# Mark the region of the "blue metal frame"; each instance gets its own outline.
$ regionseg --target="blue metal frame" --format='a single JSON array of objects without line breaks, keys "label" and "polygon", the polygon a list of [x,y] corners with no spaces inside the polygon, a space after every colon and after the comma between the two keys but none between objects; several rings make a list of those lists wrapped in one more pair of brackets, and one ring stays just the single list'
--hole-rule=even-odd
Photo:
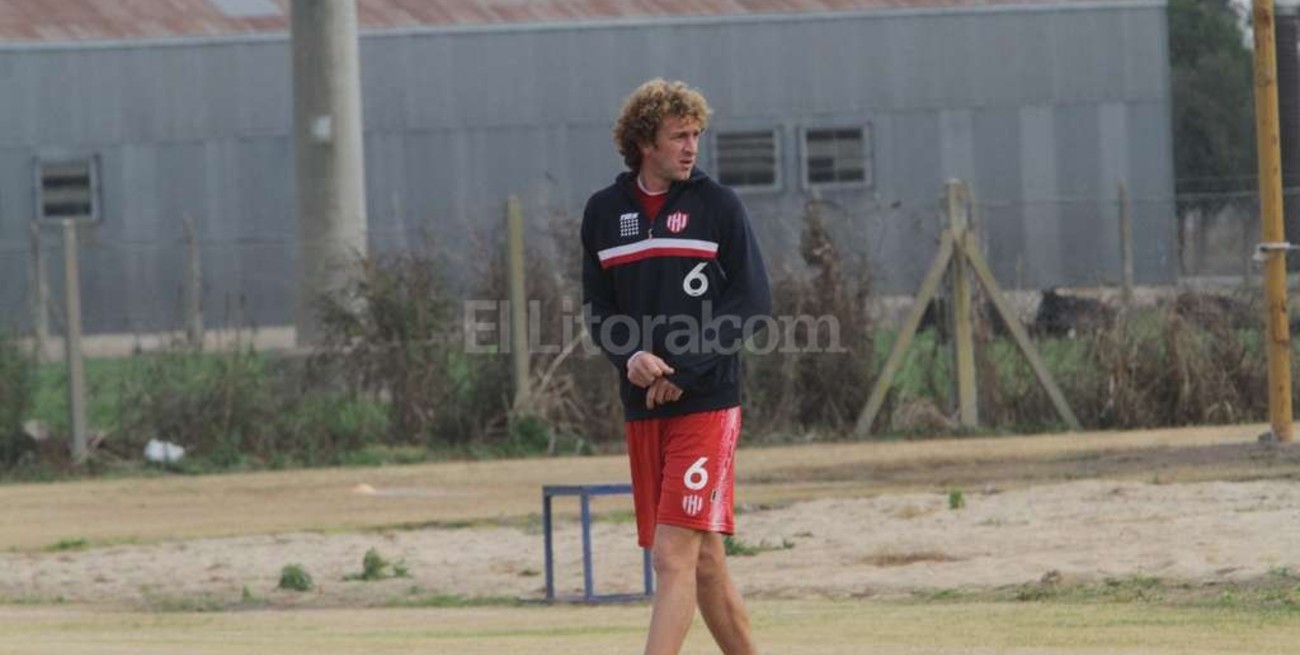
[{"label": "blue metal frame", "polygon": [[632,494],[631,484],[593,484],[589,485],[547,485],[542,488],[546,597],[547,601],[555,601],[553,525],[552,499],[557,496],[578,496],[580,500],[583,558],[584,595],[581,600],[588,603],[639,600],[653,595],[653,575],[650,549],[643,549],[644,594],[595,594],[594,587],[592,552],[590,498],[596,496]]}]

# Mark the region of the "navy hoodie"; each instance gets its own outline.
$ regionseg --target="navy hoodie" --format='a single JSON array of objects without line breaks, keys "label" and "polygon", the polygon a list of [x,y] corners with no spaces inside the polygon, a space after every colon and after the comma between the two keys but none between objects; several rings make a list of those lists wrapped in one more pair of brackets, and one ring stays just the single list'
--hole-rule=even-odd
[{"label": "navy hoodie", "polygon": [[[618,369],[626,420],[673,416],[737,406],[740,401],[739,351],[744,339],[763,327],[771,310],[770,288],[763,261],[744,208],[733,191],[718,184],[697,168],[686,181],[673,181],[659,216],[646,216],[635,195],[635,174],[626,171],[610,186],[594,194],[587,203],[582,222],[584,311],[590,336]],[[646,390],[631,384],[626,377],[628,359],[640,349],[663,358],[676,372],[666,377],[684,391],[681,398],[650,410],[645,407]]]}]

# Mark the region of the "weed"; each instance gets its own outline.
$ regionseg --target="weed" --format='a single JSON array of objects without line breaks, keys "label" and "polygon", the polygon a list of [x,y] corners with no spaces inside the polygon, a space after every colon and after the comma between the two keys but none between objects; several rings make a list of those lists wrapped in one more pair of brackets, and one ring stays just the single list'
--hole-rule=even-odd
[{"label": "weed", "polygon": [[948,506],[950,510],[957,510],[965,507],[966,503],[963,491],[960,489],[951,489],[948,494]]},{"label": "weed", "polygon": [[759,554],[758,548],[750,545],[745,542],[729,534],[724,537],[724,547],[726,556],[751,556]]},{"label": "weed", "polygon": [[406,598],[389,602],[388,606],[401,607],[449,608],[479,607],[492,606],[516,606],[521,604],[520,600],[507,597],[468,597],[459,595],[441,594],[432,595],[415,598]]},{"label": "weed", "polygon": [[403,561],[392,563],[380,555],[375,549],[371,548],[363,555],[362,569],[361,573],[349,574],[343,578],[347,581],[373,581],[394,577],[399,578],[410,577],[408,568]]},{"label": "weed", "polygon": [[1037,584],[1025,584],[1018,587],[1013,597],[1017,601],[1026,602],[1043,601],[1053,599],[1059,596],[1059,592],[1055,587]]},{"label": "weed", "polygon": [[146,596],[146,601],[151,611],[166,613],[206,613],[219,612],[227,609],[228,605],[208,592],[194,596],[160,596],[150,595]]},{"label": "weed", "polygon": [[1235,607],[1238,602],[1237,595],[1231,591],[1222,591],[1219,595],[1213,602],[1212,604],[1219,607]]},{"label": "weed", "polygon": [[81,550],[87,549],[90,545],[89,539],[81,538],[65,538],[47,547],[46,550],[55,552]]},{"label": "weed", "polygon": [[421,463],[431,460],[432,454],[428,449],[421,446],[413,446],[369,445],[356,450],[340,453],[338,463],[345,466],[366,467],[373,467],[393,464],[400,465]]},{"label": "weed", "polygon": [[1138,574],[1125,578],[1108,578],[1103,581],[1103,590],[1105,597],[1109,600],[1117,602],[1151,601],[1160,599],[1163,582],[1158,578]]},{"label": "weed", "polygon": [[958,559],[941,552],[931,550],[911,551],[903,551],[891,549],[883,549],[864,558],[864,563],[878,567],[898,567],[923,562],[949,562],[956,561]]},{"label": "weed", "polygon": [[243,608],[256,608],[265,607],[270,604],[268,600],[255,595],[246,584],[242,589],[239,606]]},{"label": "weed", "polygon": [[301,592],[306,592],[314,589],[314,583],[311,575],[299,564],[288,564],[282,568],[279,582],[276,588],[280,589]]},{"label": "weed", "polygon": [[784,538],[780,544],[770,544],[763,540],[758,545],[753,545],[736,538],[732,535],[725,535],[724,540],[724,549],[727,556],[741,557],[757,555],[764,552],[793,549],[796,543]]},{"label": "weed", "polygon": [[0,605],[34,606],[39,605],[57,605],[66,603],[67,599],[63,596],[46,597],[42,596],[10,596],[0,595]]},{"label": "weed", "polygon": [[922,596],[924,600],[932,602],[957,601],[962,599],[966,594],[960,590],[952,589],[941,589],[936,591],[927,593]]}]

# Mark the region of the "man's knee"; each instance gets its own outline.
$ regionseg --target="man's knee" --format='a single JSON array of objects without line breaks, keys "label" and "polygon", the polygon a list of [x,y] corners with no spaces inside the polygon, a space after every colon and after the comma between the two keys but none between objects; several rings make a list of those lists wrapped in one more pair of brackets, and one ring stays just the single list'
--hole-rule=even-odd
[{"label": "man's knee", "polygon": [[656,536],[652,554],[653,565],[656,575],[663,577],[695,573],[700,551],[700,540],[701,534],[693,530],[671,526],[660,525],[656,532]]},{"label": "man's knee", "polygon": [[695,572],[695,560],[694,556],[678,551],[668,551],[655,548],[653,557],[655,574],[660,577],[675,576],[679,574],[687,574]]},{"label": "man's knee", "polygon": [[704,537],[699,553],[696,570],[697,581],[703,584],[715,582],[725,577],[726,573],[725,550],[721,535],[715,534],[709,534]]}]

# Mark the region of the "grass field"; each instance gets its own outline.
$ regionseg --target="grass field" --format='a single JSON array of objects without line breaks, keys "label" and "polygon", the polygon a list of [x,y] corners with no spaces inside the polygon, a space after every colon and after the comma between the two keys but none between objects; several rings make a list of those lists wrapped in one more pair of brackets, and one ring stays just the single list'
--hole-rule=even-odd
[{"label": "grass field", "polygon": [[[428,525],[476,525],[528,520],[539,511],[541,484],[619,481],[627,478],[622,457],[589,458],[447,463],[365,469],[337,469],[189,477],[171,476],[0,486],[0,548],[15,555],[10,561],[62,556],[49,550],[61,543],[92,549],[174,542],[181,551],[187,539],[309,531],[329,534]],[[1029,596],[1016,603],[1003,591],[865,598],[767,595],[750,602],[763,652],[784,654],[1091,655],[1242,653],[1256,655],[1295,653],[1300,633],[1300,578],[1281,570],[1265,596],[1234,596],[1234,588],[1191,588],[1191,598],[1095,593],[1085,589]],[[244,604],[205,607],[182,603],[141,611],[133,605],[63,603],[38,597],[14,598],[0,608],[0,654],[175,654],[296,653],[600,654],[639,652],[649,609],[645,604],[600,607],[535,605],[454,597],[428,599],[423,607],[294,607],[269,600],[256,588]],[[1293,480],[1300,477],[1300,458],[1291,446],[1265,452],[1251,445],[1261,425],[1171,431],[882,443],[846,443],[742,450],[738,499],[747,504],[781,504],[822,497],[856,498],[992,484],[1005,490],[1091,477],[1172,484],[1205,480]],[[717,653],[702,624],[696,624],[684,653]],[[393,493],[381,499],[353,492],[360,483]],[[617,514],[617,501],[601,507]]]},{"label": "grass field", "polygon": [[[562,606],[245,612],[210,614],[128,614],[71,608],[8,608],[0,611],[0,653],[18,655],[57,653],[64,655],[137,654],[232,655],[238,653],[276,653],[280,655],[385,654],[510,655],[639,653],[648,610],[643,606],[593,607]],[[752,602],[754,625],[765,652],[786,655],[980,655],[998,653],[1049,655],[1084,654],[1206,654],[1281,655],[1294,653],[1300,634],[1296,613],[1261,613],[1236,609],[1136,607],[1124,605],[1079,605],[983,603],[925,604],[814,600]],[[697,620],[683,653],[694,655],[718,652]]]}]

